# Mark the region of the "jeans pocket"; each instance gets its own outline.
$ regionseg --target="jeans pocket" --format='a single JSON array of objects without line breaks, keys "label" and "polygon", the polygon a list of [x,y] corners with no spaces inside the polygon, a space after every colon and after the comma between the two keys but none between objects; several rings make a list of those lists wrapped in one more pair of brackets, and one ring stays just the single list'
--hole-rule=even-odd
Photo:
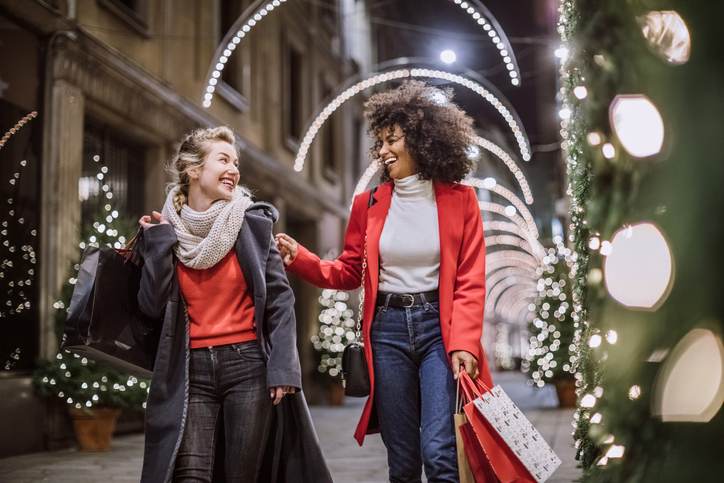
[{"label": "jeans pocket", "polygon": [[424,306],[426,312],[429,311],[434,313],[439,316],[439,302],[435,302],[428,303]]},{"label": "jeans pocket", "polygon": [[244,361],[249,362],[265,362],[264,355],[258,342],[256,341],[232,344],[232,347],[235,351]]}]

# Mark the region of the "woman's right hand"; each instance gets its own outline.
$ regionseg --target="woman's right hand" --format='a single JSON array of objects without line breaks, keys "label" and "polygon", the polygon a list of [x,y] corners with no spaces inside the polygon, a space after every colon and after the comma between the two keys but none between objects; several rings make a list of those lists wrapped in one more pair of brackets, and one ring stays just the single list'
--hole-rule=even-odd
[{"label": "woman's right hand", "polygon": [[295,260],[298,253],[298,249],[299,245],[297,241],[285,233],[280,233],[275,236],[277,247],[281,254],[284,264],[287,266],[291,265]]},{"label": "woman's right hand", "polygon": [[159,224],[169,224],[169,221],[160,213],[156,211],[152,211],[152,216],[146,215],[142,216],[139,220],[139,224],[143,229],[145,231],[150,228]]}]

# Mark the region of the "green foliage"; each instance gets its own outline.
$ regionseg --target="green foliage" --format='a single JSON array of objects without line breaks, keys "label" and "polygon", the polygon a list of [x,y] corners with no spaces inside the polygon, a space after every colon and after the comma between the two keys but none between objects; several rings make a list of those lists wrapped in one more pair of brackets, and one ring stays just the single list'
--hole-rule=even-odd
[{"label": "green foliage", "polygon": [[[720,455],[724,421],[721,412],[708,423],[664,422],[654,414],[662,364],[653,354],[667,354],[693,328],[705,326],[721,336],[724,311],[721,299],[720,267],[724,265],[719,241],[724,235],[724,225],[711,221],[712,207],[724,206],[724,192],[720,185],[724,175],[724,164],[711,154],[724,151],[724,138],[717,126],[724,107],[720,90],[724,80],[724,63],[718,50],[722,35],[720,23],[724,9],[722,3],[694,2],[563,0],[559,33],[571,52],[561,69],[562,103],[572,114],[562,125],[572,208],[570,238],[577,259],[572,268],[576,355],[576,373],[579,401],[574,435],[578,458],[585,469],[584,482],[634,481],[638,482],[717,481],[724,469]],[[641,221],[653,221],[667,237],[675,263],[676,279],[668,298],[652,311],[632,310],[612,300],[603,282],[605,256],[596,248],[620,228]],[[663,152],[648,159],[636,159],[627,153],[609,124],[609,105],[618,94],[644,94],[655,104],[664,119],[666,136]],[[676,10],[686,22],[693,40],[691,60],[677,67],[664,61],[646,42],[638,18],[652,10]],[[608,160],[602,153],[601,143],[611,143],[616,154]],[[615,445],[623,448],[623,457],[603,457]],[[582,100],[573,95],[576,86],[586,86],[588,95]],[[590,143],[586,137],[593,132],[601,138],[599,143]],[[692,373],[689,378],[697,381],[700,374]]]}]

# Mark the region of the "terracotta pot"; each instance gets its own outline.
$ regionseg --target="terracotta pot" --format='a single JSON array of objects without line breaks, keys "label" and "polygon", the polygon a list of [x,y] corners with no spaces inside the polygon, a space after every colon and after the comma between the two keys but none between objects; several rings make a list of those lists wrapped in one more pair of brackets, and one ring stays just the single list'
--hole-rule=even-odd
[{"label": "terracotta pot", "polygon": [[575,381],[572,379],[561,379],[554,382],[559,402],[559,407],[566,408],[571,408],[576,407],[577,397],[575,391]]},{"label": "terracotta pot", "polygon": [[68,408],[72,419],[76,438],[80,451],[109,451],[111,444],[111,439],[121,410],[117,408],[92,408],[84,409]]},{"label": "terracotta pot", "polygon": [[328,398],[330,406],[340,406],[344,404],[345,395],[344,394],[344,389],[341,383],[336,382],[328,385]]}]

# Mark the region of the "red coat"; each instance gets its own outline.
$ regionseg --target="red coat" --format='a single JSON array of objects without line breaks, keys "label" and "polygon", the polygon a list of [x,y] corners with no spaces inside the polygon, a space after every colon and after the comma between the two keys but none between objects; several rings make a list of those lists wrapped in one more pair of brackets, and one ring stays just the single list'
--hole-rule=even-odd
[{"label": "red coat", "polygon": [[[440,233],[440,256],[439,289],[440,321],[443,341],[448,354],[454,351],[463,350],[475,355],[479,361],[481,378],[491,388],[492,382],[486,359],[481,344],[485,299],[485,249],[482,223],[477,198],[473,189],[465,185],[434,182]],[[393,185],[390,181],[380,186],[374,195],[375,203],[368,210],[369,191],[355,197],[345,237],[343,253],[335,260],[323,260],[300,245],[297,256],[288,269],[316,286],[341,290],[353,290],[360,287],[365,230],[367,235],[368,265],[364,286],[365,296],[363,324],[362,328],[364,340],[369,342],[371,322],[375,309],[379,277],[379,241],[391,202]],[[366,342],[365,350],[372,389],[355,433],[358,443],[362,445],[365,435],[378,431],[374,408],[374,378],[372,346]]]}]

